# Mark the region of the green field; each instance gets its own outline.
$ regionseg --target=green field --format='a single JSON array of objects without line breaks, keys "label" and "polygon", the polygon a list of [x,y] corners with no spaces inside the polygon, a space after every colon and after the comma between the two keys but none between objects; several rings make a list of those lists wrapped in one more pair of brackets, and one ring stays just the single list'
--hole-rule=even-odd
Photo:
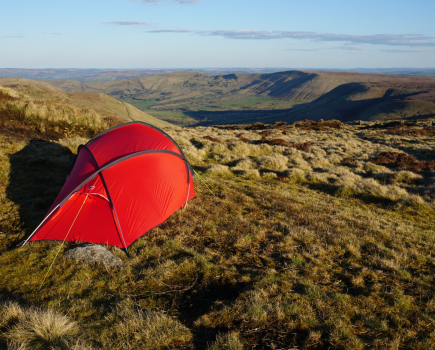
[{"label": "green field", "polygon": [[155,100],[150,100],[152,101],[146,101],[138,103],[131,102],[132,105],[139,109],[150,107],[159,102]]}]

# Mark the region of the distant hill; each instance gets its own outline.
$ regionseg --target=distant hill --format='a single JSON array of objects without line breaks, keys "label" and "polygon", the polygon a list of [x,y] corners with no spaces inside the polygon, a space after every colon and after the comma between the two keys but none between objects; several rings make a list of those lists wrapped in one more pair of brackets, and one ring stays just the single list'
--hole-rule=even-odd
[{"label": "distant hill", "polygon": [[208,75],[212,75],[232,73],[268,73],[288,70],[288,68],[215,68],[193,69],[53,69],[49,68],[45,69],[33,69],[11,68],[0,68],[0,78],[7,78],[14,77],[37,80],[62,79],[73,79],[78,81],[87,82],[121,80],[178,72],[185,71],[197,72]]},{"label": "distant hill", "polygon": [[60,79],[74,79],[80,81],[101,81],[127,79],[159,74],[163,74],[175,72],[180,70],[174,69],[137,69],[133,70],[115,69],[42,69],[0,68],[0,78],[16,77],[37,80]]},{"label": "distant hill", "polygon": [[0,85],[11,88],[19,92],[37,99],[48,100],[58,103],[73,106],[79,108],[87,108],[93,110],[103,117],[113,117],[125,122],[134,120],[141,121],[160,127],[170,126],[169,124],[163,121],[153,117],[141,111],[127,103],[112,98],[103,93],[75,92],[65,92],[45,82],[19,78],[4,78],[0,80]]},{"label": "distant hill", "polygon": [[396,75],[317,71],[288,71],[266,74],[231,74],[212,76],[189,72],[184,72],[160,75],[134,79],[100,82],[83,82],[61,79],[46,81],[50,84],[68,92],[76,91],[105,93],[117,98],[128,98],[138,101],[143,100],[158,99],[159,104],[169,106],[182,103],[187,99],[194,97],[199,97],[211,100],[217,100],[229,95],[260,96],[276,98],[288,100],[311,101],[330,91],[341,84],[357,82],[363,83],[393,81],[435,81],[433,78]]},{"label": "distant hill", "polygon": [[424,76],[430,76],[435,77],[435,68],[354,68],[356,69],[340,70],[339,69],[336,71],[358,72],[362,73],[381,74],[409,75]]},{"label": "distant hill", "polygon": [[[84,82],[94,82],[133,79],[143,77],[181,72],[186,71],[208,75],[241,74],[249,74],[272,73],[293,70],[291,67],[259,68],[251,68],[231,67],[221,68],[186,69],[77,69],[73,68],[61,69],[51,69],[53,68],[39,69],[7,68],[0,68],[0,78],[16,77],[35,80],[66,79],[72,79]],[[435,68],[364,68],[342,69],[338,68],[334,69],[315,69],[306,67],[298,70],[309,71],[350,72],[377,74],[411,75],[420,76],[430,76],[435,77]]]},{"label": "distant hill", "polygon": [[298,108],[288,112],[286,119],[290,120],[309,119],[338,119],[342,121],[347,121],[356,119],[363,120],[401,119],[406,118],[427,118],[435,116],[435,78],[431,81],[382,81],[366,83],[349,83],[340,85],[312,102],[304,105],[299,105]]},{"label": "distant hill", "polygon": [[105,93],[119,100],[130,103],[152,115],[176,122],[178,118],[184,117],[179,123],[208,125],[226,123],[274,122],[278,120],[293,121],[304,119],[331,119],[348,120],[359,119],[368,120],[377,119],[426,117],[433,116],[435,112],[435,102],[432,96],[435,91],[435,78],[403,75],[374,74],[320,71],[289,71],[267,74],[229,74],[213,76],[190,72],[180,72],[126,80],[99,82],[82,82],[64,79],[46,81],[54,86],[67,92],[84,92]]}]

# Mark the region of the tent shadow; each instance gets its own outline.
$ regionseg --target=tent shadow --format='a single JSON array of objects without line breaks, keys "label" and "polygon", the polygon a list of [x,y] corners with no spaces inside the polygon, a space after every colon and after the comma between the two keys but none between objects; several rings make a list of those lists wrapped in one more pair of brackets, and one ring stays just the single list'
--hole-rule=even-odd
[{"label": "tent shadow", "polygon": [[18,207],[19,218],[10,223],[11,231],[24,231],[24,235],[18,235],[12,244],[14,245],[30,235],[43,219],[47,212],[63,185],[70,169],[70,165],[75,156],[68,148],[56,143],[33,138],[23,149],[18,152],[9,155],[10,163],[10,179],[9,184],[6,190],[6,195],[8,199],[15,203]]}]

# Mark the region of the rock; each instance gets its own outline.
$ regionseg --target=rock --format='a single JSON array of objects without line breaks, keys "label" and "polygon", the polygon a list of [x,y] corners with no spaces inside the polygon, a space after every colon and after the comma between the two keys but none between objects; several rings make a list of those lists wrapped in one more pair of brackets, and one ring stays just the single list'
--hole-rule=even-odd
[{"label": "rock", "polygon": [[120,268],[125,266],[122,260],[114,255],[109,251],[103,247],[99,245],[94,245],[89,244],[74,248],[66,252],[64,256],[66,259],[75,260],[90,264],[101,263],[109,267],[114,268]]}]

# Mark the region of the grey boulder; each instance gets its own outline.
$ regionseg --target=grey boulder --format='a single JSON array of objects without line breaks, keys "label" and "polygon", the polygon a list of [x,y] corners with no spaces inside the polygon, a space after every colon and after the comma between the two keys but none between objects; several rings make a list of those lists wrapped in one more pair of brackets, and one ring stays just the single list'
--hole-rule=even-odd
[{"label": "grey boulder", "polygon": [[90,244],[74,248],[66,252],[64,256],[66,259],[75,260],[86,263],[91,264],[101,263],[109,267],[114,268],[119,268],[125,266],[123,262],[120,258],[115,256],[109,251],[103,247],[99,245],[93,245]]}]

